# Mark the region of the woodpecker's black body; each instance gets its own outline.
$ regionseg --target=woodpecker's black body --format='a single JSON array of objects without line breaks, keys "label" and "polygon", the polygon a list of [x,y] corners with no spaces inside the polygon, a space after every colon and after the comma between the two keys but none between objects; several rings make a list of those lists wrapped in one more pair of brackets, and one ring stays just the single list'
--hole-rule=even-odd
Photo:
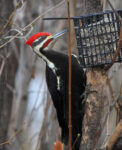
[{"label": "woodpecker's black body", "polygon": [[[49,33],[40,32],[30,37],[25,43],[32,47],[33,51],[46,62],[46,79],[48,88],[52,98],[53,103],[56,109],[58,121],[60,126],[62,130],[62,141],[66,144],[68,144],[68,137],[69,133],[68,124],[69,123],[68,116],[69,111],[68,108],[68,66],[69,68],[68,61],[68,56],[62,53],[57,52],[50,49],[55,42],[57,38],[66,32],[66,30],[65,30],[53,35]],[[84,93],[86,84],[86,77],[85,73],[81,67],[80,66],[79,62],[76,57],[76,56],[72,55],[72,67],[71,94],[71,98],[72,104],[71,102],[72,112],[72,140],[73,150],[79,150],[81,140],[82,132],[82,124],[84,113],[84,102],[82,94]],[[78,137],[78,134],[80,134],[80,137]]]},{"label": "woodpecker's black body", "polygon": [[[68,56],[64,54],[56,52],[52,50],[50,50],[48,51],[43,53],[54,65],[55,63],[56,71],[55,73],[54,73],[51,68],[46,65],[46,77],[48,88],[50,92],[53,102],[54,105],[56,109],[58,120],[60,126],[62,130],[62,140],[66,145],[68,142],[68,134],[69,136],[68,129]],[[84,103],[82,103],[81,95],[82,95],[85,90],[86,82],[86,77],[84,72],[80,66],[77,60],[73,55],[72,57],[72,86],[71,90],[72,108],[72,145],[76,139],[76,144],[74,146],[73,150],[78,150],[80,145],[81,140],[81,136],[78,138],[77,138],[78,134],[82,135],[81,131],[82,127],[82,122],[84,114]],[[60,85],[56,85],[58,84],[57,78],[60,78]],[[59,90],[58,87],[58,86],[60,86]]]}]

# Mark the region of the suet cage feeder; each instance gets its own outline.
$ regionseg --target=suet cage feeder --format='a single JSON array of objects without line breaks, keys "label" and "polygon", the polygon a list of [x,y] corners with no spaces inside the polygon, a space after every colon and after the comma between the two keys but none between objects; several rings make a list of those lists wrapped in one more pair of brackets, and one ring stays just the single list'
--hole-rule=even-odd
[{"label": "suet cage feeder", "polygon": [[[74,27],[76,35],[77,45],[79,56],[83,68],[102,66],[105,65],[110,64],[112,60],[116,50],[119,38],[120,32],[121,23],[114,13],[113,11],[108,11],[104,12],[93,14],[75,17],[73,20],[74,22]],[[115,61],[116,62],[121,62],[122,60],[122,46],[119,54]],[[117,10],[118,14],[122,17],[122,10]]]},{"label": "suet cage feeder", "polygon": [[[76,36],[77,45],[79,56],[80,61],[83,68],[88,68],[101,66],[105,66],[109,64],[111,64],[112,60],[117,48],[118,44],[118,39],[119,41],[121,23],[120,21],[112,10],[109,10],[109,11],[92,14],[73,17],[69,18],[71,19],[72,19],[74,23],[74,28]],[[120,51],[120,52],[115,61],[116,62],[122,62],[122,45]],[[67,18],[44,18],[44,20],[64,20],[69,19]],[[116,10],[121,17],[122,17],[122,10]]]}]

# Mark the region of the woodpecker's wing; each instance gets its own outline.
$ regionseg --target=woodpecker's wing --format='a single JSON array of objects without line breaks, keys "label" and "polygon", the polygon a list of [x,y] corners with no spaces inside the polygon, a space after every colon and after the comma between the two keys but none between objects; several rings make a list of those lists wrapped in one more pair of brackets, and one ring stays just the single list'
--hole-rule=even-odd
[{"label": "woodpecker's wing", "polygon": [[66,122],[64,116],[63,104],[64,106],[63,101],[63,97],[61,93],[57,90],[57,80],[55,75],[52,71],[47,65],[46,68],[46,79],[48,88],[51,95],[52,100],[54,105],[56,109],[58,119],[60,127],[63,128],[61,127],[66,128],[64,127],[66,124]]},{"label": "woodpecker's wing", "polygon": [[49,91],[51,95],[52,100],[55,108],[56,108],[57,116],[59,124],[62,130],[62,140],[66,145],[68,141],[68,126],[67,121],[65,116],[64,105],[65,105],[64,102],[64,98],[62,94],[63,93],[59,93],[61,92],[57,90],[57,80],[56,76],[51,69],[47,66],[46,67],[46,76],[47,84]]}]

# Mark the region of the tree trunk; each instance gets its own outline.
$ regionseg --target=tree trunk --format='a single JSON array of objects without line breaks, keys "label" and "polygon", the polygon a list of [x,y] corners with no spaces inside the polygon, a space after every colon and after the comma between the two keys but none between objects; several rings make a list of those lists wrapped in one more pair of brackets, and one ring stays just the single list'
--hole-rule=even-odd
[{"label": "tree trunk", "polygon": [[82,0],[82,4],[81,9],[82,14],[88,14],[97,12],[101,12],[102,10],[101,0]]},{"label": "tree trunk", "polygon": [[[8,126],[9,122],[10,116],[11,107],[13,94],[11,90],[9,89],[13,88],[14,84],[15,72],[16,72],[17,62],[14,54],[12,50],[13,49],[8,46],[4,47],[6,48],[0,49],[0,55],[3,57],[0,57],[0,71],[1,69],[0,77],[0,143],[2,143],[6,141],[7,137]],[[2,31],[3,27],[6,23],[9,17],[13,10],[13,5],[12,1],[8,0],[4,1],[5,0],[1,0],[0,5],[0,31]],[[4,34],[5,37],[5,33],[9,31],[10,27],[9,25],[3,32],[4,33],[0,35],[1,39],[0,41],[0,45],[4,42],[2,38]],[[1,147],[0,145],[0,150],[5,150],[6,145],[2,145]],[[2,68],[3,65],[3,70]]]},{"label": "tree trunk", "polygon": [[[116,0],[110,0],[110,1],[116,10],[117,9],[122,9],[122,1],[120,0],[114,1]],[[107,2],[107,0],[104,0],[103,3],[103,10],[106,10],[111,9],[111,8]]]},{"label": "tree trunk", "polygon": [[[110,70],[105,74],[103,74],[103,72],[102,68],[92,69],[87,69],[87,84],[91,86],[90,90],[93,91],[88,96],[86,103],[86,107],[83,125],[83,138],[81,144],[80,150],[94,150],[103,149],[105,148],[105,144],[114,131],[116,126],[120,119],[121,118],[119,114],[121,113],[120,105],[118,103],[119,100],[119,103],[121,98],[118,98],[118,95],[120,95],[120,91],[122,79],[120,76],[122,69],[121,65],[117,64],[114,64]],[[102,6],[100,5],[100,1],[96,0],[96,1],[89,0],[85,0],[85,14],[86,12],[88,13],[97,12],[101,10]],[[116,104],[119,105],[119,110],[117,107],[116,109]],[[117,101],[117,98],[120,99]],[[117,150],[116,147],[115,150]]]}]

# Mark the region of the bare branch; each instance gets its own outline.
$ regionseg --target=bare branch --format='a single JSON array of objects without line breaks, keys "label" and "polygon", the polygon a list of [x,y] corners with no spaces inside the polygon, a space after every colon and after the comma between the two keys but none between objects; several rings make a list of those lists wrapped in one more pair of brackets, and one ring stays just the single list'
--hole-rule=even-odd
[{"label": "bare branch", "polygon": [[5,64],[5,59],[3,59],[0,69],[0,77],[1,77]]},{"label": "bare branch", "polygon": [[112,109],[118,101],[118,103],[119,103],[121,95],[122,95],[122,83],[121,83],[120,87],[120,91],[118,95],[117,97],[116,95],[117,99],[115,99],[115,101],[111,104],[110,109],[111,111]]},{"label": "bare branch", "polygon": [[0,78],[1,76],[5,65],[6,59],[10,57],[10,53],[9,52],[5,58],[4,56],[0,69]]},{"label": "bare branch", "polygon": [[22,0],[19,0],[14,10],[9,17],[9,20],[8,18],[7,22],[3,27],[0,33],[0,36],[6,28],[10,23],[18,8],[22,2]]},{"label": "bare branch", "polygon": [[45,115],[44,116],[43,123],[40,129],[39,136],[38,137],[37,144],[35,150],[39,150],[39,148],[41,140],[43,129],[44,125],[45,127],[46,118],[50,104],[50,101],[47,100],[47,102],[44,112]]},{"label": "bare branch", "polygon": [[28,124],[32,124],[31,123],[33,119],[32,117],[34,112],[39,98],[41,87],[42,86],[41,83],[40,84],[37,94],[33,108],[31,112],[30,117],[28,123]]},{"label": "bare branch", "polygon": [[117,126],[114,132],[108,140],[106,144],[105,143],[106,146],[104,147],[107,147],[107,150],[112,150],[112,149],[114,145],[118,139],[122,132],[122,121],[121,119]]},{"label": "bare branch", "polygon": [[15,93],[16,92],[14,88],[12,86],[7,83],[6,86],[9,90],[10,91],[13,93]]},{"label": "bare branch", "polygon": [[23,127],[24,127],[25,123],[23,123],[21,127],[20,125],[20,127],[8,140],[2,143],[0,143],[0,147],[1,146],[8,144],[11,144],[16,136],[21,132]]},{"label": "bare branch", "polygon": [[111,0],[107,0],[108,3],[115,14],[117,18],[118,18],[121,23],[122,23],[122,19],[120,15],[118,13],[114,8],[111,2],[109,1]]},{"label": "bare branch", "polygon": [[[29,24],[22,29],[23,32],[29,30],[27,29],[32,29],[33,26],[37,24],[37,23],[43,16],[47,14],[51,11],[57,8],[65,2],[65,0],[62,1],[53,7],[52,7],[40,15]],[[14,35],[6,42],[0,46],[0,50],[2,48],[12,41],[20,35],[19,31],[18,33]]]}]

